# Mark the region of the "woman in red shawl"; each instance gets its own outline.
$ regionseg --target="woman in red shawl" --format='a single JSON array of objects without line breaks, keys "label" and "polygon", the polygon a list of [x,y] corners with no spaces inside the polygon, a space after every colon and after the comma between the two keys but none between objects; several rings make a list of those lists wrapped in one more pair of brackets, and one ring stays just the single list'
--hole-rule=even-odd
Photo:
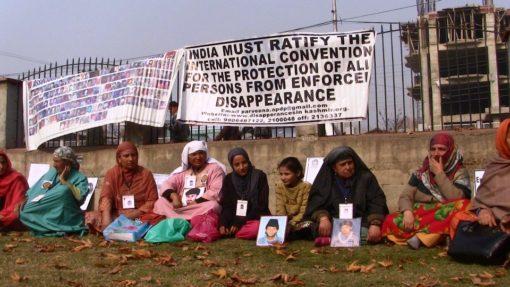
[{"label": "woman in red shawl", "polygon": [[20,229],[22,226],[19,220],[19,214],[18,210],[20,205],[25,199],[25,193],[28,188],[28,183],[24,176],[12,168],[11,162],[6,153],[2,150],[0,150],[0,230],[3,231],[7,230]]},{"label": "woman in red shawl", "polygon": [[102,187],[99,204],[99,214],[95,213],[88,214],[86,221],[90,228],[96,231],[101,231],[105,228],[117,217],[122,214],[131,219],[140,219],[143,221],[150,221],[158,217],[152,213],[154,202],[158,199],[156,183],[151,172],[138,164],[138,149],[130,142],[123,142],[117,147],[116,158],[117,164],[106,173]]},{"label": "woman in red shawl", "polygon": [[477,221],[482,225],[487,225],[493,227],[497,227],[506,233],[510,233],[510,118],[503,121],[498,129],[496,137],[496,148],[498,155],[490,161],[486,167],[485,172],[475,196],[472,201],[472,205],[469,211],[457,214],[452,221],[451,236],[453,239],[459,220]]},{"label": "woman in red shawl", "polygon": [[442,132],[433,136],[429,144],[429,153],[423,162],[422,167],[412,174],[409,182],[400,196],[398,204],[399,211],[387,216],[383,225],[383,235],[397,244],[407,244],[416,250],[422,244],[428,247],[432,247],[441,241],[449,233],[450,221],[457,212],[466,210],[469,205],[469,199],[471,195],[469,176],[463,165],[463,157],[455,145],[453,137],[447,133]]}]

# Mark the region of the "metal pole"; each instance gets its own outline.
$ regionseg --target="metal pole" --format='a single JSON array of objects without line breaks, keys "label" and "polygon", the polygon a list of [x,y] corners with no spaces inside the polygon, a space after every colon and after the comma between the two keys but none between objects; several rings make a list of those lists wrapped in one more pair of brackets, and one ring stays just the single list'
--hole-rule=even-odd
[{"label": "metal pole", "polygon": [[[338,32],[337,17],[337,11],[336,0],[332,0],[332,8],[331,13],[332,11],[333,23],[332,21],[333,26],[333,30],[334,32]],[[334,124],[328,124],[325,124],[325,128],[326,136],[330,136],[334,135]],[[338,132],[337,135],[339,135]]]}]

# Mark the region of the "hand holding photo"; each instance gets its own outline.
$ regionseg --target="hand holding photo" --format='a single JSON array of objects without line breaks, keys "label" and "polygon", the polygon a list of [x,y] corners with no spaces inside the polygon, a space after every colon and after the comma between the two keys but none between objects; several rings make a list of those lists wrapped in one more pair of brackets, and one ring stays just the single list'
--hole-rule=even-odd
[{"label": "hand holding photo", "polygon": [[284,241],[287,222],[287,216],[261,216],[260,223],[258,232],[256,246],[271,246],[275,244],[282,244]]},{"label": "hand holding photo", "polygon": [[199,187],[201,188],[193,188],[185,190],[183,193],[181,201],[182,202],[182,206],[187,206],[191,203],[204,195],[205,189],[204,187]]}]

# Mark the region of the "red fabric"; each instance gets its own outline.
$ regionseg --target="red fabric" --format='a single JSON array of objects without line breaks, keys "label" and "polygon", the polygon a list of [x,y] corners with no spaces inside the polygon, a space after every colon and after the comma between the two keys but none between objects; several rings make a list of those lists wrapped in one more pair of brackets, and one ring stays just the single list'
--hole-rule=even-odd
[{"label": "red fabric", "polygon": [[139,218],[142,222],[144,222],[148,223],[153,226],[157,224],[161,221],[167,218],[163,215],[159,215],[151,212],[150,213],[146,213],[141,215]]},{"label": "red fabric", "polygon": [[[138,151],[135,145],[128,141],[127,141],[120,143],[116,151],[116,160],[118,165],[120,166],[119,159],[120,155],[124,152],[127,151],[131,151],[135,152],[138,156]],[[122,176],[125,182],[131,183],[135,173],[136,173],[136,168],[130,170],[126,169],[122,169]]]},{"label": "red fabric", "polygon": [[235,235],[235,237],[239,239],[252,240],[256,239],[257,237],[260,221],[258,220],[249,220],[243,225]]},{"label": "red fabric", "polygon": [[[448,163],[451,157],[456,155],[452,153],[456,150],[455,143],[453,137],[449,134],[445,132],[439,132],[432,137],[429,146],[429,150],[433,145],[440,144],[445,145],[448,149],[446,153],[442,157],[442,161],[445,166]],[[418,171],[419,174],[422,174],[426,172],[430,173],[430,184],[435,185],[436,183],[434,177],[430,171],[429,160],[428,155],[424,160],[421,167]],[[452,172],[447,175],[449,179],[453,179],[457,171],[462,167],[462,163],[459,162]]]},{"label": "red fabric", "polygon": [[187,238],[193,241],[200,242],[209,243],[215,241],[221,237],[221,236],[218,230],[219,221],[219,217],[217,213],[211,210],[206,213],[201,215],[194,216],[190,221],[192,226],[191,231],[187,234]]},{"label": "red fabric", "polygon": [[0,150],[0,156],[4,158],[7,166],[5,172],[0,177],[0,200],[1,204],[0,217],[0,229],[18,229],[22,226],[18,219],[18,215],[16,211],[21,203],[25,200],[25,193],[28,188],[28,184],[24,176],[12,168],[12,164],[6,153],[2,150]]},{"label": "red fabric", "polygon": [[331,238],[329,237],[317,237],[315,240],[315,246],[320,247],[325,246],[329,246],[331,243]]},{"label": "red fabric", "polygon": [[508,129],[510,125],[510,119],[507,119],[503,121],[498,129],[496,137],[496,148],[500,156],[506,159],[510,159],[510,148],[508,145],[506,140],[508,132]]},{"label": "red fabric", "polygon": [[477,215],[470,211],[463,211],[465,212],[460,212],[455,215],[452,219],[450,223],[450,238],[453,240],[455,236],[458,225],[461,221],[472,221],[470,222],[478,221],[478,219]]},{"label": "red fabric", "polygon": [[412,237],[417,233],[436,234],[444,234],[449,235],[450,229],[450,223],[453,217],[459,212],[466,211],[470,205],[470,201],[466,199],[454,200],[443,203],[416,203],[412,211],[415,219],[414,230],[410,232],[404,231],[403,222],[403,213],[398,212],[388,215],[385,220],[382,229],[383,236],[393,235],[401,239],[408,239]]}]

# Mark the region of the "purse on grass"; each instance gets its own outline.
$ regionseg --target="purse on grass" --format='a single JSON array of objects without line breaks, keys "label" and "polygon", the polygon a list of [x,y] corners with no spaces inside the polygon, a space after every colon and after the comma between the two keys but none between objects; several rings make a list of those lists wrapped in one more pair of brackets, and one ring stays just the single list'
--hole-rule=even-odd
[{"label": "purse on grass", "polygon": [[510,235],[503,232],[498,228],[493,228],[485,225],[481,225],[476,221],[460,221],[454,238],[450,243],[448,250],[448,254],[455,259],[460,261],[484,264],[501,264],[507,259],[510,249]]}]

